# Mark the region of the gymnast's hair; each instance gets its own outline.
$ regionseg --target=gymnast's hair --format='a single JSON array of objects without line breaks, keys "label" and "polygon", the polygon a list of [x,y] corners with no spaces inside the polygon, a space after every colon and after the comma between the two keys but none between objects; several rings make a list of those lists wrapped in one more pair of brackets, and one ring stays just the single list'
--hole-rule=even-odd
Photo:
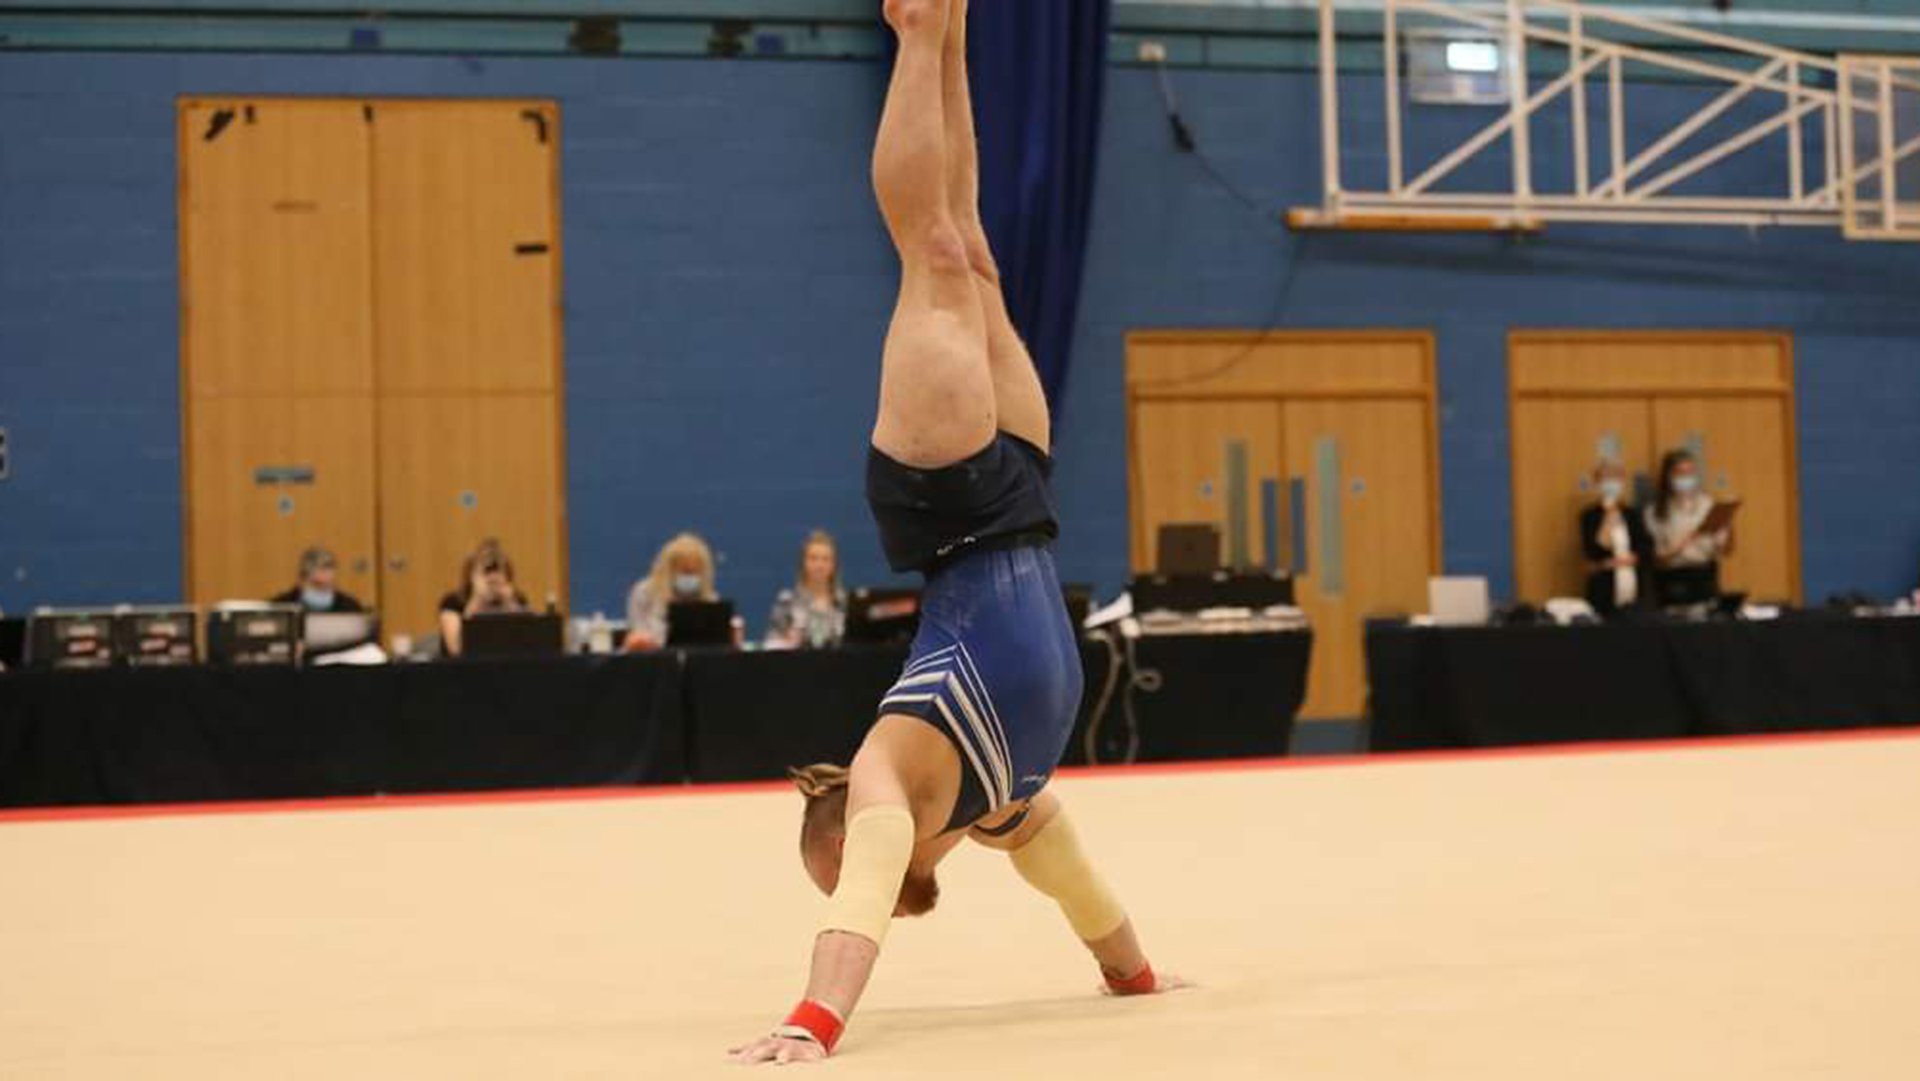
[{"label": "gymnast's hair", "polygon": [[813,839],[833,836],[843,832],[849,773],[845,767],[824,763],[788,769],[788,776],[806,799],[806,806],[803,814],[802,849]]}]

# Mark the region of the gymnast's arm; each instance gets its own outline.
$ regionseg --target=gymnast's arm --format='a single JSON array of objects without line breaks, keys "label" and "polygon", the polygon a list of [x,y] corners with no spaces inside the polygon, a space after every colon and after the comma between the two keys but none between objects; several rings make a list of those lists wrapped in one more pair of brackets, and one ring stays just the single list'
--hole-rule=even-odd
[{"label": "gymnast's arm", "polygon": [[1128,995],[1172,991],[1188,985],[1172,974],[1156,974],[1150,966],[1130,920],[1110,888],[1090,864],[1060,800],[1049,791],[1043,791],[1031,801],[1027,818],[1012,833],[997,837],[975,830],[972,839],[988,847],[1007,851],[1017,872],[1032,886],[1058,903],[1077,935],[1096,960],[1111,994]]},{"label": "gymnast's arm", "polygon": [[913,853],[916,832],[907,783],[885,741],[871,733],[850,767],[847,831],[840,874],[830,902],[827,919],[815,942],[805,999],[772,1034],[733,1050],[734,1061],[745,1064],[815,1060],[830,1055],[871,977]]}]

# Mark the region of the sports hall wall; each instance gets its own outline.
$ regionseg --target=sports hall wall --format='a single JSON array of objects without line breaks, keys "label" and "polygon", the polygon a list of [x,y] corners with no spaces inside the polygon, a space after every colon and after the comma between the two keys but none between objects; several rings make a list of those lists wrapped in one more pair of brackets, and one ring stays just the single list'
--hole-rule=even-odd
[{"label": "sports hall wall", "polygon": [[[871,63],[13,53],[0,62],[0,425],[11,432],[14,477],[0,483],[0,607],[176,599],[182,588],[174,98],[190,93],[551,97],[562,103],[570,559],[574,608],[614,610],[661,540],[683,527],[705,532],[723,554],[722,585],[753,619],[787,577],[802,533],[819,524],[841,536],[852,581],[885,577],[858,486],[894,267],[866,187],[866,156],[882,85]],[[1396,326],[1431,328],[1438,337],[1445,559],[1450,572],[1488,574],[1501,592],[1512,578],[1504,337],[1511,327],[1761,327],[1792,331],[1797,355],[1804,578],[1809,600],[1840,590],[1906,591],[1920,568],[1920,502],[1904,497],[1920,443],[1920,247],[1850,245],[1822,231],[1672,231],[1557,228],[1538,238],[1287,235],[1174,150],[1151,73],[1122,67],[1111,74],[1086,284],[1058,451],[1067,577],[1113,588],[1127,573],[1127,514],[1122,348],[1126,331],[1145,327]],[[1180,70],[1173,75],[1186,116],[1218,169],[1270,211],[1318,199],[1318,117],[1311,74]],[[1364,80],[1351,86],[1351,117],[1371,116]],[[1667,108],[1698,101],[1696,90],[1671,88]]]}]

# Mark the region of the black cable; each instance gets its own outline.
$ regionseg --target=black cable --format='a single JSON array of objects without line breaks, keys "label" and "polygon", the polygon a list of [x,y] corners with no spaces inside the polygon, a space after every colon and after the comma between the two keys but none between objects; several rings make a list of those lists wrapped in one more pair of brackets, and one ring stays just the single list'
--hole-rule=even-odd
[{"label": "black cable", "polygon": [[[1205,174],[1222,190],[1270,224],[1282,227],[1281,215],[1262,206],[1261,202],[1227,177],[1201,147],[1183,116],[1164,61],[1154,62],[1156,81],[1174,143],[1178,150],[1192,156]],[[1178,378],[1139,383],[1142,387],[1165,388],[1185,386],[1210,381],[1237,367],[1268,342],[1284,320],[1287,306],[1307,254],[1308,236],[1302,233],[1261,329],[1255,338],[1220,364],[1201,372]]]}]

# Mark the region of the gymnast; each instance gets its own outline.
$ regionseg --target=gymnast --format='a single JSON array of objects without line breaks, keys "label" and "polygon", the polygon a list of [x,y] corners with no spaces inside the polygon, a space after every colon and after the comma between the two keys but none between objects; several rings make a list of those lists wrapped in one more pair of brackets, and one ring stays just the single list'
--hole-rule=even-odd
[{"label": "gymnast", "polygon": [[1050,550],[1059,531],[1050,488],[1049,410],[1034,367],[1009,318],[978,208],[978,165],[965,61],[967,0],[885,0],[885,16],[900,44],[872,161],[875,193],[903,267],[898,299],[884,349],[878,409],[866,471],[866,492],[890,565],[925,574],[921,626],[901,676],[879,705],[877,720],[847,768],[820,764],[791,772],[805,798],[800,851],[809,878],[832,899],[815,944],[805,998],[772,1033],[731,1051],[740,1063],[822,1060],[833,1051],[872,973],[892,917],[925,915],[937,902],[936,864],[964,838],[1008,853],[1017,873],[1056,903],[1097,962],[1111,994],[1132,995],[1174,990],[1183,982],[1152,970],[1122,905],[1088,862],[1059,798],[1045,789],[1069,736],[1083,688],[1079,656]]}]

